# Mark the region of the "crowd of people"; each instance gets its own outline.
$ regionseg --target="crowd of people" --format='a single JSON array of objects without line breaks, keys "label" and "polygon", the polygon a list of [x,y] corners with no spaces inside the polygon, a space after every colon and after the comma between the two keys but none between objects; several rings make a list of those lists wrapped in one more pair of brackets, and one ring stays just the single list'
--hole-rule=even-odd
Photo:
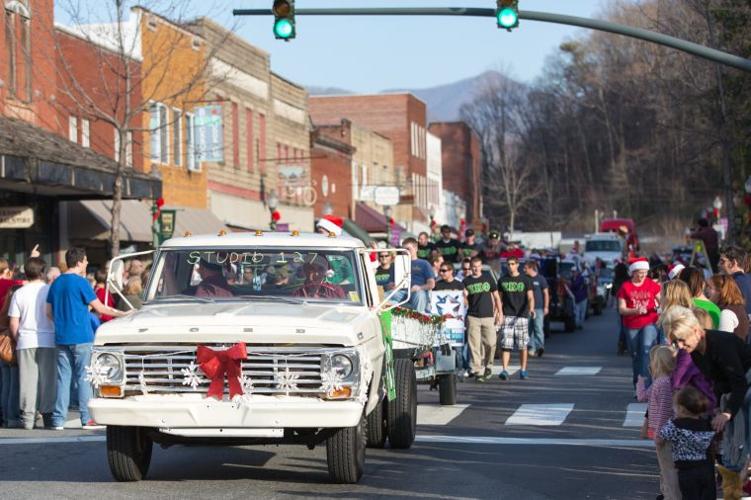
[{"label": "crowd of people", "polygon": [[649,403],[642,434],[655,441],[660,472],[660,499],[716,499],[715,468],[719,471],[724,498],[740,499],[747,484],[751,440],[749,408],[749,381],[751,377],[751,348],[749,344],[749,314],[751,310],[751,275],[746,272],[751,264],[745,251],[735,246],[719,250],[716,263],[719,272],[707,279],[701,269],[675,263],[665,272],[655,272],[646,258],[633,259],[628,266],[629,279],[615,284],[621,332],[633,361],[632,377],[637,399]]},{"label": "crowd of people", "polygon": [[82,428],[87,429],[100,428],[88,414],[88,402],[92,395],[91,385],[87,379],[95,331],[101,323],[125,315],[130,308],[125,300],[129,299],[130,306],[139,307],[142,276],[145,272],[143,262],[132,260],[123,278],[126,283],[124,298],[117,300],[106,291],[106,269],[87,275],[89,262],[84,248],[73,247],[66,252],[62,268],[50,267],[34,252],[24,265],[22,273],[11,269],[7,260],[0,258],[0,335],[8,338],[11,349],[5,353],[11,356],[0,361],[0,414],[2,425],[8,428],[33,429],[38,425],[48,429],[63,430],[70,408],[79,410]]}]

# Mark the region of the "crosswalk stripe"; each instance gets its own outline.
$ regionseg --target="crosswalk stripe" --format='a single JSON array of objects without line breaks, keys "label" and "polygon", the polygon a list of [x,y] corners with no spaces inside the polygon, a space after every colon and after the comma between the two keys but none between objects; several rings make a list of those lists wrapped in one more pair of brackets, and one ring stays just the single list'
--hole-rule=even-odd
[{"label": "crosswalk stripe", "polygon": [[[511,377],[512,376],[517,373],[520,369],[520,365],[509,365],[507,371]],[[492,372],[494,376],[496,376],[500,374],[502,370],[502,366],[500,365],[494,365],[492,368]]]},{"label": "crosswalk stripe", "polygon": [[580,366],[576,367],[562,367],[559,371],[555,373],[555,376],[582,376],[597,375],[601,371],[602,367],[596,366]]},{"label": "crosswalk stripe", "polygon": [[551,426],[559,426],[564,422],[568,415],[574,409],[574,404],[562,403],[557,404],[523,404],[506,420],[505,425]]},{"label": "crosswalk stripe", "polygon": [[467,444],[512,445],[540,445],[579,446],[609,448],[621,447],[640,448],[654,448],[654,440],[620,439],[567,438],[526,438],[487,436],[464,436],[442,435],[416,435],[416,442],[420,443]]},{"label": "crosswalk stripe", "polygon": [[419,404],[417,407],[417,425],[446,425],[461,414],[470,405],[455,405],[451,406],[445,405],[437,405]]},{"label": "crosswalk stripe", "polygon": [[622,427],[640,427],[642,426],[646,410],[647,410],[647,403],[630,403],[627,407],[627,411]]}]

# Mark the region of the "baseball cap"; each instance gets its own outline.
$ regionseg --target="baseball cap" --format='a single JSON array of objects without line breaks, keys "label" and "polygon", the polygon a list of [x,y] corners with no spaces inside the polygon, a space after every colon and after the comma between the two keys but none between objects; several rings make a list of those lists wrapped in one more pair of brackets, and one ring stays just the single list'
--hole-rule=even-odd
[{"label": "baseball cap", "polygon": [[489,239],[500,239],[500,234],[496,231],[491,231],[489,234]]},{"label": "baseball cap", "polygon": [[465,237],[470,237],[475,235],[475,231],[472,229],[467,229],[465,232]]}]

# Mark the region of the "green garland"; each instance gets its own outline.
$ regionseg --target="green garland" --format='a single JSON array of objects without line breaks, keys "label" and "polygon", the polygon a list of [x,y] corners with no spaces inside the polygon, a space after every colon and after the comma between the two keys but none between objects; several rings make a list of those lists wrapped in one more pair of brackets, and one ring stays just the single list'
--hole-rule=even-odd
[{"label": "green garland", "polygon": [[440,326],[445,322],[445,318],[443,316],[435,315],[426,315],[413,310],[401,307],[397,307],[391,310],[393,315],[416,320],[423,324],[426,324]]}]

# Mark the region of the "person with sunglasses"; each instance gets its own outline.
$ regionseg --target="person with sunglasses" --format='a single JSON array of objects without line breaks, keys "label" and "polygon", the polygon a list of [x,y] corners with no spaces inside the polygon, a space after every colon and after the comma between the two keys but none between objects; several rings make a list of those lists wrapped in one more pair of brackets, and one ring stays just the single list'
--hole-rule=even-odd
[{"label": "person with sunglasses", "polygon": [[394,270],[392,266],[393,260],[392,254],[387,252],[383,252],[378,254],[378,260],[379,266],[376,271],[375,275],[376,283],[386,291],[392,289],[394,286]]},{"label": "person with sunglasses", "polygon": [[524,380],[528,378],[527,365],[528,360],[529,326],[530,318],[535,319],[535,311],[534,288],[529,278],[520,272],[518,258],[512,256],[508,258],[507,263],[509,271],[498,283],[498,292],[500,297],[503,319],[501,326],[501,334],[499,345],[502,351],[502,370],[498,377],[502,380],[509,380],[508,368],[512,351],[518,351],[520,359],[520,379]]},{"label": "person with sunglasses", "polygon": [[464,286],[462,282],[458,280],[454,277],[454,270],[452,264],[443,263],[439,269],[439,279],[436,283],[435,287],[432,291],[460,291],[464,290]]},{"label": "person with sunglasses", "polygon": [[456,274],[456,280],[463,281],[467,277],[471,275],[471,258],[464,258],[461,263],[461,267]]}]

